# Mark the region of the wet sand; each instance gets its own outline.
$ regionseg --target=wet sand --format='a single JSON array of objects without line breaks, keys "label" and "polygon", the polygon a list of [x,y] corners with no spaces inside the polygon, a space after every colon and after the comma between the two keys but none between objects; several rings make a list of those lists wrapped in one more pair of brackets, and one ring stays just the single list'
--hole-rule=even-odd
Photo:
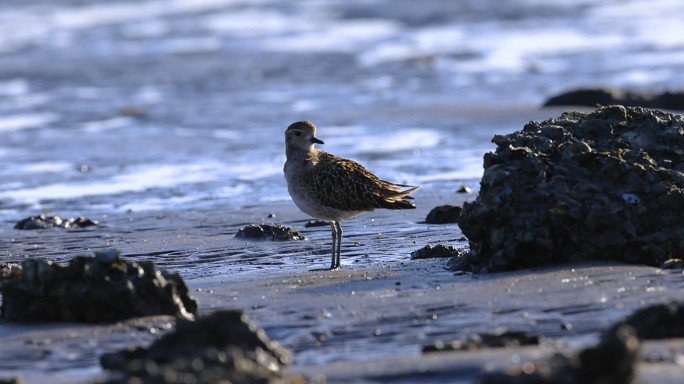
[{"label": "wet sand", "polygon": [[[326,227],[304,228],[307,219],[290,203],[279,203],[267,208],[255,207],[239,213],[185,212],[131,213],[109,218],[98,227],[81,230],[10,231],[13,240],[1,246],[16,261],[28,256],[64,261],[76,254],[86,254],[92,249],[109,246],[121,249],[124,257],[155,261],[163,267],[182,274],[204,313],[223,308],[241,308],[270,336],[295,352],[295,363],[288,371],[330,383],[375,382],[470,382],[486,371],[520,366],[523,362],[548,356],[555,350],[577,350],[596,342],[598,334],[629,313],[648,304],[684,299],[684,276],[681,271],[601,262],[486,275],[456,274],[446,269],[447,259],[409,260],[409,253],[428,244],[466,245],[456,225],[432,225],[421,223],[431,208],[444,203],[459,204],[476,196],[449,191],[443,195],[417,194],[418,209],[408,212],[377,211],[346,222],[341,271],[311,271],[329,265],[330,228]],[[102,354],[133,344],[146,345],[172,327],[173,318],[157,317],[106,325],[62,324],[0,324],[0,377],[22,375],[28,383],[87,383],[103,374],[96,359]],[[422,345],[493,331],[501,327],[543,335],[553,341],[538,347],[421,354]],[[682,340],[645,343],[645,360],[639,367],[638,382],[678,382],[684,375],[684,366],[666,361],[672,347],[684,353]],[[284,242],[253,242],[232,239],[239,227],[262,220],[278,222],[301,230],[308,240]]]},{"label": "wet sand", "polygon": [[[469,382],[488,370],[518,367],[526,361],[547,357],[555,350],[578,350],[596,342],[596,336],[623,316],[646,304],[662,302],[668,298],[681,298],[682,276],[678,273],[646,267],[604,263],[590,263],[484,276],[454,275],[444,269],[443,259],[404,262],[396,262],[348,271],[330,272],[294,273],[234,284],[227,292],[220,287],[212,288],[213,292],[198,294],[199,302],[221,307],[230,301],[248,310],[252,318],[296,353],[296,363],[292,371],[311,377],[326,377],[328,382]],[[477,333],[488,333],[500,327],[540,334],[558,343],[529,348],[421,354],[421,346],[440,340],[447,341]],[[644,364],[639,382],[676,382],[684,373],[684,367],[671,364]],[[651,359],[668,355],[669,344],[648,342],[645,355]],[[675,343],[680,353],[684,351],[681,341]]]}]

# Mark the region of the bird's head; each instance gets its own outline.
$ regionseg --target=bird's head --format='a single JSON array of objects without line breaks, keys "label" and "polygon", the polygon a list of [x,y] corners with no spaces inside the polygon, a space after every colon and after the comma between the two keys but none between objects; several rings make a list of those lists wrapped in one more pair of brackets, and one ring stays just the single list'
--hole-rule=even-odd
[{"label": "bird's head", "polygon": [[300,121],[292,124],[288,127],[285,133],[285,139],[287,148],[295,148],[308,151],[315,144],[324,144],[324,142],[315,137],[316,128],[313,123],[306,121]]}]

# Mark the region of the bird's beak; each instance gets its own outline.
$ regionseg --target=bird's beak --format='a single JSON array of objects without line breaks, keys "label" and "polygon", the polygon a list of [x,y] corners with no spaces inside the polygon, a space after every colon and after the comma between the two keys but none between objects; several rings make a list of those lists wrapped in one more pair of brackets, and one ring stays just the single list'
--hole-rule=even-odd
[{"label": "bird's beak", "polygon": [[310,140],[311,143],[322,144],[323,144],[325,143],[321,140],[315,137],[312,137]]}]

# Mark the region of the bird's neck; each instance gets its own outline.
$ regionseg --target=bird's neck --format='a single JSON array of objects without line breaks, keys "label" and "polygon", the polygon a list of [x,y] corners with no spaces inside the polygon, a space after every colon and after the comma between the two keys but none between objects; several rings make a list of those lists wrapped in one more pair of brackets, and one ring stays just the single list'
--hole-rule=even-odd
[{"label": "bird's neck", "polygon": [[286,155],[288,160],[293,161],[308,161],[316,157],[316,149],[314,149],[313,145],[305,149],[301,148],[302,147],[288,146],[286,148]]}]

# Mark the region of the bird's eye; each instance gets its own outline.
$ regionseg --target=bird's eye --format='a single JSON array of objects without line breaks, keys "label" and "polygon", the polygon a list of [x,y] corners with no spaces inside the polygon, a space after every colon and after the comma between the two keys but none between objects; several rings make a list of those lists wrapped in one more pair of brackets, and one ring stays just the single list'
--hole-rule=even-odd
[{"label": "bird's eye", "polygon": [[301,136],[301,132],[300,131],[296,131],[294,132],[295,136]]}]

